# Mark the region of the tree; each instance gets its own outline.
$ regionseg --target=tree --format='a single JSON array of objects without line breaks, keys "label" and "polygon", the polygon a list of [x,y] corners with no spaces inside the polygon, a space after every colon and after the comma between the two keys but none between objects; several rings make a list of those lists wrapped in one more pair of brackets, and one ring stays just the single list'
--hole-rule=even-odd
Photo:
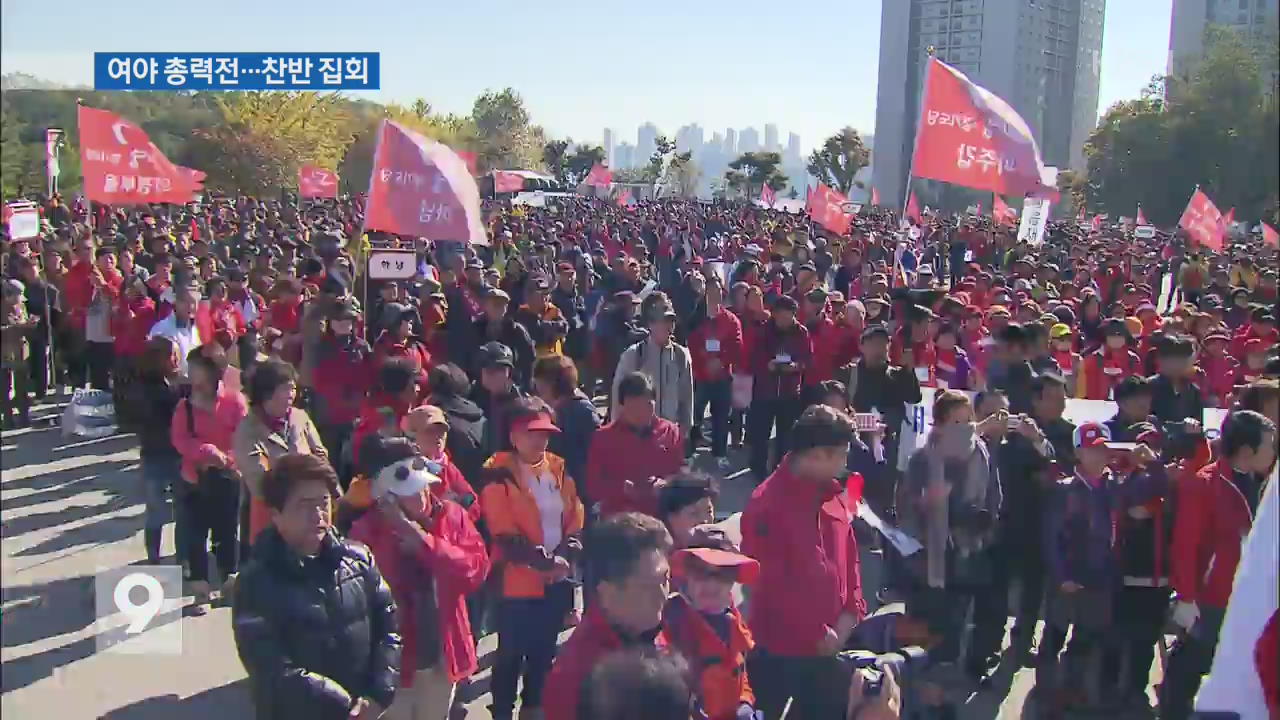
[{"label": "tree", "polygon": [[576,185],[584,180],[594,166],[604,162],[606,155],[604,149],[599,146],[578,145],[572,154],[567,157],[566,165],[568,184]]},{"label": "tree", "polygon": [[478,133],[478,157],[481,170],[512,168],[527,169],[542,169],[541,155],[544,141],[539,138],[543,131],[533,129],[522,97],[510,87],[499,92],[487,91],[475,100],[471,116]]},{"label": "tree", "polygon": [[695,197],[703,172],[692,159],[692,151],[673,155],[664,175],[663,185],[672,189],[680,197]]},{"label": "tree", "polygon": [[[783,190],[790,182],[780,168],[782,161],[780,153],[774,152],[748,152],[741,155],[728,165],[734,171],[739,171],[745,178],[745,185],[739,179],[737,183],[741,186],[747,196],[758,194],[766,184],[775,191]],[[727,172],[726,177],[731,187],[737,187],[735,183],[736,177],[730,178],[731,172]]]},{"label": "tree", "polygon": [[1074,183],[1090,209],[1115,215],[1132,215],[1140,202],[1145,215],[1157,224],[1170,225],[1178,218],[1197,184],[1222,208],[1236,207],[1238,218],[1264,218],[1274,205],[1280,185],[1280,148],[1276,74],[1262,69],[1276,67],[1276,45],[1274,36],[1259,44],[1237,32],[1211,27],[1206,34],[1204,56],[1189,76],[1154,79],[1135,100],[1123,101],[1109,108],[1086,143],[1087,181]]},{"label": "tree", "polygon": [[548,141],[543,145],[542,156],[543,162],[548,172],[554,176],[561,184],[568,184],[569,179],[567,165],[569,141],[565,140]]},{"label": "tree", "polygon": [[865,146],[858,132],[851,127],[846,126],[833,136],[827,138],[822,145],[810,154],[806,167],[809,173],[821,182],[837,190],[847,197],[856,183],[856,174],[870,162],[870,152]]},{"label": "tree", "polygon": [[725,171],[724,178],[725,189],[727,194],[735,193],[739,193],[745,196],[749,193],[748,189],[750,184],[748,174],[739,170],[732,169]]},{"label": "tree", "polygon": [[676,151],[676,143],[665,136],[660,135],[655,138],[655,149],[647,166],[643,168],[646,182],[655,183],[664,176],[667,166],[669,157]]}]

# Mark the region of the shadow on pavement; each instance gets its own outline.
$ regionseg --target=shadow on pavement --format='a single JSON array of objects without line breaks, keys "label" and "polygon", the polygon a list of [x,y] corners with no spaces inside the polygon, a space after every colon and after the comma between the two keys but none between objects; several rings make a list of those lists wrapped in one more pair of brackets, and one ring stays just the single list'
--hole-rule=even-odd
[{"label": "shadow on pavement", "polygon": [[[143,519],[141,514],[109,517],[90,524],[61,532],[56,536],[33,546],[13,553],[13,557],[27,557],[45,554],[83,545],[96,545],[113,543],[133,536],[141,528]],[[98,512],[108,512],[128,505],[113,504],[99,507]]]},{"label": "shadow on pavement", "polygon": [[254,714],[251,704],[247,678],[208,690],[183,699],[175,695],[166,695],[149,698],[107,713],[100,720],[171,720],[179,717],[185,720],[211,720],[215,718],[251,718]]}]

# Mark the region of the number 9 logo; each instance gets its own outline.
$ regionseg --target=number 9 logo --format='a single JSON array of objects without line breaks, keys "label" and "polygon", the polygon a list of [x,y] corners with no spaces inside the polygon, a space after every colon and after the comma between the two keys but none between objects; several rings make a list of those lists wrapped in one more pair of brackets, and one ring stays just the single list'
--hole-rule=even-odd
[{"label": "number 9 logo", "polygon": [[[130,622],[126,629],[127,634],[138,634],[145,631],[155,617],[159,614],[164,602],[164,591],[160,581],[151,575],[139,571],[125,576],[118,581],[114,589],[113,597],[116,608],[128,618]],[[147,593],[146,600],[140,604],[134,603],[130,593],[136,588],[144,588]]]}]

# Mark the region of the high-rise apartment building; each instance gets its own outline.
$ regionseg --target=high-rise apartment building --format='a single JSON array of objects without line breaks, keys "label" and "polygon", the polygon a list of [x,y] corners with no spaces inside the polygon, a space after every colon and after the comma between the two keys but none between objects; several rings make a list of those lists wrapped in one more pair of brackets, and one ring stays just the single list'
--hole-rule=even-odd
[{"label": "high-rise apartment building", "polygon": [[736,130],[732,128],[727,128],[725,135],[724,153],[726,157],[733,158],[737,156],[738,152],[738,134]]},{"label": "high-rise apartment building", "polygon": [[603,147],[606,159],[606,164],[610,167],[614,167],[614,145],[616,133],[613,129],[605,128],[603,132]]},{"label": "high-rise apartment building", "polygon": [[739,133],[738,142],[738,153],[741,154],[749,152],[754,152],[760,149],[760,141],[758,131],[753,127],[743,128]]},{"label": "high-rise apartment building", "polygon": [[1188,76],[1203,55],[1205,33],[1210,25],[1233,29],[1254,38],[1264,38],[1277,32],[1277,21],[1280,16],[1280,0],[1173,0],[1167,74],[1179,79]]},{"label": "high-rise apartment building", "polygon": [[615,150],[615,165],[610,166],[615,169],[629,169],[635,166],[634,159],[638,154],[635,148],[630,143],[624,142],[618,145]]},{"label": "high-rise apartment building", "polygon": [[770,123],[765,125],[764,129],[765,141],[765,150],[772,152],[780,152],[778,128],[776,124]]},{"label": "high-rise apartment building", "polygon": [[784,157],[791,160],[797,160],[801,158],[801,143],[800,136],[796,133],[789,133],[786,152]]},{"label": "high-rise apartment building", "polygon": [[882,0],[875,138],[874,184],[885,204],[901,203],[913,150],[925,68],[931,47],[938,57],[1011,104],[1029,124],[1039,144],[1046,165],[1083,170],[1083,144],[1096,125],[1105,0]]},{"label": "high-rise apartment building", "polygon": [[652,156],[656,148],[656,139],[658,132],[657,126],[650,122],[646,122],[638,128],[637,135],[637,143],[634,150],[634,156],[638,163],[640,158],[645,162]]}]

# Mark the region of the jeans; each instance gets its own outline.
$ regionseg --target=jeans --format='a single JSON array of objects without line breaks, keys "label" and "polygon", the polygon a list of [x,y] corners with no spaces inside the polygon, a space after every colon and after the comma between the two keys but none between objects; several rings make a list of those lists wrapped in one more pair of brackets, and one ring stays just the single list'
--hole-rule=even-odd
[{"label": "jeans", "polygon": [[185,495],[188,525],[186,554],[192,581],[208,581],[207,543],[211,543],[219,573],[224,578],[235,572],[238,564],[237,538],[239,521],[240,483],[229,479],[220,479],[189,487]]},{"label": "jeans", "polygon": [[789,699],[792,704],[786,715],[787,720],[830,720],[843,717],[847,702],[850,674],[834,656],[814,656],[796,657],[775,655],[757,646],[747,657],[748,676],[756,695],[756,708],[766,720],[779,720]]},{"label": "jeans", "polygon": [[1194,699],[1206,674],[1210,671],[1226,610],[1209,607],[1200,607],[1201,616],[1187,634],[1179,639],[1170,653],[1159,695],[1160,716],[1162,720],[1182,720],[1191,716]]},{"label": "jeans", "polygon": [[790,431],[803,409],[803,401],[797,396],[781,396],[777,397],[754,398],[748,413],[748,442],[750,446],[750,467],[755,475],[757,484],[764,481],[773,466],[769,462],[769,439],[775,428],[774,440],[775,462],[780,461],[789,449]]},{"label": "jeans", "polygon": [[573,586],[566,581],[548,586],[543,598],[505,598],[498,602],[495,609],[498,645],[492,671],[491,690],[493,698],[492,715],[497,720],[511,717],[515,705],[517,681],[523,680],[521,698],[522,708],[541,708],[543,686],[555,656],[557,639],[573,600]]},{"label": "jeans", "polygon": [[702,438],[701,425],[708,403],[711,409],[711,442],[712,454],[719,459],[727,456],[728,434],[728,421],[731,408],[732,382],[729,376],[719,380],[695,383],[693,428],[690,435],[690,451],[696,451],[697,445]]}]

